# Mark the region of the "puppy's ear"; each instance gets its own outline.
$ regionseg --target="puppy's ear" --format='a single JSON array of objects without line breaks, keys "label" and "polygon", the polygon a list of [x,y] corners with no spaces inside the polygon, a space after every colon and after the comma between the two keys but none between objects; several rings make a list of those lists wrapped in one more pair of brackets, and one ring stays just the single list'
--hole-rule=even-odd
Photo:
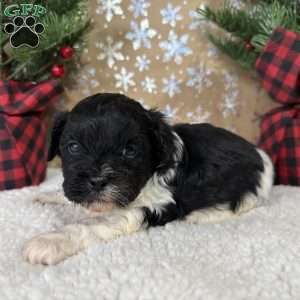
[{"label": "puppy's ear", "polygon": [[155,110],[148,111],[148,115],[151,120],[150,133],[152,147],[153,151],[152,151],[154,158],[156,166],[157,171],[162,173],[167,170],[173,165],[174,161],[174,155],[178,150],[176,144],[175,136],[170,126],[165,119],[164,115],[160,112]]},{"label": "puppy's ear", "polygon": [[51,138],[49,147],[48,152],[48,161],[51,161],[56,155],[60,155],[59,149],[59,145],[60,139],[62,133],[67,120],[68,112],[57,112],[54,117],[53,125],[51,134]]}]

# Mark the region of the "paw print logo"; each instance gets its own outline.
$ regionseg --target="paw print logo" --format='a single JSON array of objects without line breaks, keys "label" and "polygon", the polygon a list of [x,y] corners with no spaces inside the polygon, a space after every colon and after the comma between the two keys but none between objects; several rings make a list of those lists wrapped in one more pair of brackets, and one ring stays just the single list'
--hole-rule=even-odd
[{"label": "paw print logo", "polygon": [[32,16],[23,17],[19,16],[16,16],[11,23],[5,24],[4,29],[5,32],[10,35],[10,43],[12,47],[17,48],[23,46],[27,46],[33,48],[37,47],[39,43],[39,36],[44,30],[44,25],[40,23],[36,23],[36,19]]}]

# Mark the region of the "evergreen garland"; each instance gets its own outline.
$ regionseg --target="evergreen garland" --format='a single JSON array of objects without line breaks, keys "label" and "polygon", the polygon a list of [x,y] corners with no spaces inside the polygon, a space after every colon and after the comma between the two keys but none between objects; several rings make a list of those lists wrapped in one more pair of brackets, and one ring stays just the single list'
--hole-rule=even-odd
[{"label": "evergreen garland", "polygon": [[[43,33],[39,35],[39,45],[35,48],[24,46],[17,48],[12,48],[9,43],[9,35],[3,32],[0,36],[2,55],[1,68],[2,78],[26,81],[41,81],[51,78],[51,67],[55,64],[63,64],[69,75],[71,75],[72,70],[76,69],[79,64],[80,55],[85,44],[85,34],[90,28],[91,23],[88,14],[88,0],[53,0],[49,1],[43,0],[33,0],[25,2],[37,5],[41,5],[47,9],[47,13],[37,19],[37,21],[43,24],[45,29]],[[73,57],[67,60],[60,57],[59,52],[60,48],[65,46],[73,47],[75,51]],[[2,16],[2,25],[13,20],[4,16],[3,11],[5,7],[11,4],[23,4],[24,0],[15,0],[13,1],[3,1],[1,10]]]},{"label": "evergreen garland", "polygon": [[218,9],[213,9],[207,6],[197,10],[201,19],[206,21],[210,21],[227,32],[226,36],[221,37],[210,32],[208,34],[210,41],[218,48],[227,55],[236,61],[243,67],[250,69],[254,68],[255,62],[257,58],[269,40],[271,35],[276,28],[280,27],[300,33],[300,1],[296,0],[257,0],[255,1],[243,1],[245,6],[241,9],[235,8],[226,1],[222,7]]}]

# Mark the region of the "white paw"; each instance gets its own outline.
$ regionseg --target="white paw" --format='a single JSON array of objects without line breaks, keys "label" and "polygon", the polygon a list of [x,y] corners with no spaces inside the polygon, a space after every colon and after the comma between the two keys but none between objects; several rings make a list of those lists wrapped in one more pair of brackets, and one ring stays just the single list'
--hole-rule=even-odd
[{"label": "white paw", "polygon": [[34,264],[38,264],[51,265],[56,264],[70,256],[76,253],[76,249],[66,233],[62,232],[53,232],[51,233],[43,234],[36,237],[28,241],[25,245],[23,249],[23,256],[29,263]]},{"label": "white paw", "polygon": [[54,192],[44,192],[38,193],[34,196],[33,201],[41,204],[61,204],[63,205],[68,203],[68,201],[64,196],[62,191],[58,191]]}]

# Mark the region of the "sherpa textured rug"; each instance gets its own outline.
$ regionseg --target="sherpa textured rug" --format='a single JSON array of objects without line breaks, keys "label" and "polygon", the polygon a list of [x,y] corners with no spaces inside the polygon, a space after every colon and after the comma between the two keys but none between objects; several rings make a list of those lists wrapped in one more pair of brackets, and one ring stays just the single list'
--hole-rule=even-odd
[{"label": "sherpa textured rug", "polygon": [[32,266],[22,260],[21,249],[25,241],[37,234],[57,228],[67,223],[74,222],[84,216],[84,211],[71,205],[42,205],[32,201],[33,195],[39,191],[50,191],[58,188],[62,180],[59,172],[52,170],[47,181],[39,188],[28,188],[0,193],[0,300],[52,299],[70,300],[133,299],[164,299],[179,300],[184,299],[227,300],[251,299],[256,300],[273,299],[271,300],[300,299],[300,189],[289,187],[274,187],[269,204],[240,217],[218,224],[209,224],[193,225],[182,222],[175,222],[161,228],[155,228],[95,246],[55,266]]}]

